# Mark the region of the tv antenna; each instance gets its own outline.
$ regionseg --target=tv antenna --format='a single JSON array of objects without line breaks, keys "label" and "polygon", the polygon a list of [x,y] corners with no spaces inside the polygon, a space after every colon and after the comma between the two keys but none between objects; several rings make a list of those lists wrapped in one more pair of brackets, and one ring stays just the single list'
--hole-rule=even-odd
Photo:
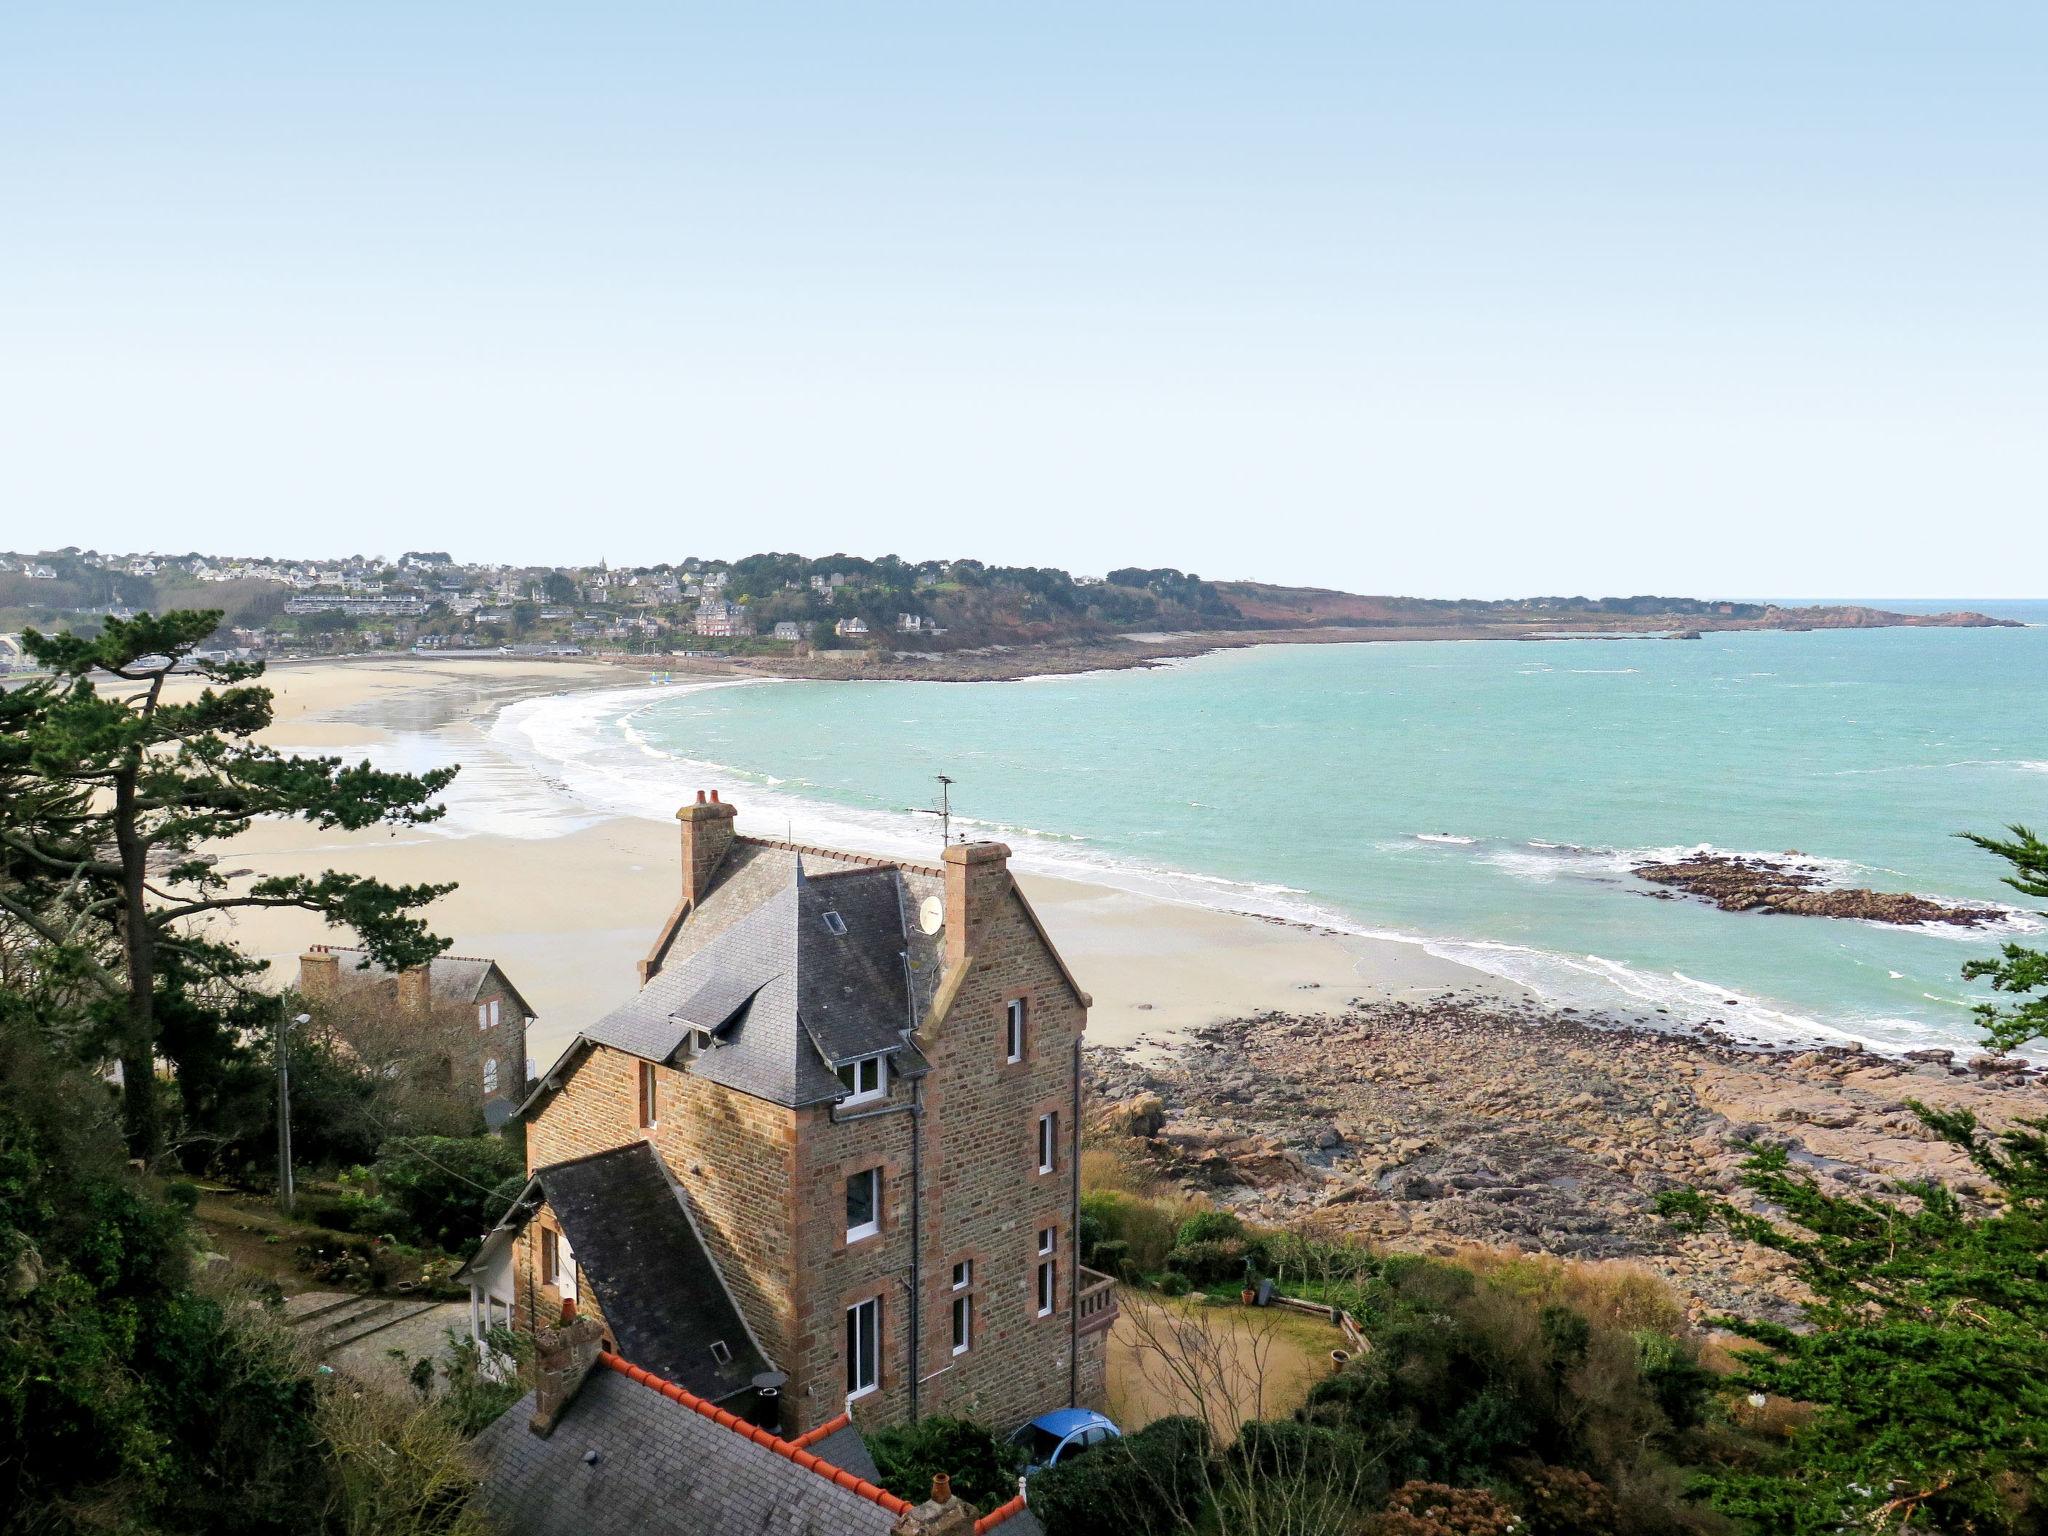
[{"label": "tv antenna", "polygon": [[955,781],[942,773],[934,776],[940,788],[939,805],[935,808],[907,808],[910,813],[936,817],[940,820],[942,847],[950,843],[950,805],[949,790]]}]

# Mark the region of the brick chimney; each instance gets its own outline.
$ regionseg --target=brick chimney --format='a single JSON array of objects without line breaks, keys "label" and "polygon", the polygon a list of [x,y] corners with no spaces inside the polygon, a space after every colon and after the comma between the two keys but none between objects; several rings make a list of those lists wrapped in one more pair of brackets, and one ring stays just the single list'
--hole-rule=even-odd
[{"label": "brick chimney", "polygon": [[406,1012],[423,1015],[430,1011],[431,995],[429,966],[419,965],[401,970],[397,977],[397,998],[400,1008]]},{"label": "brick chimney", "polygon": [[972,1536],[976,1523],[973,1508],[953,1495],[947,1473],[934,1475],[930,1498],[901,1515],[891,1529],[891,1536]]},{"label": "brick chimney", "polygon": [[1012,885],[1007,863],[1011,850],[999,842],[948,845],[943,852],[945,888],[945,962],[949,970],[984,947],[983,934],[988,923],[997,915]]},{"label": "brick chimney", "polygon": [[529,1425],[531,1432],[542,1437],[548,1436],[594,1366],[601,1348],[603,1328],[594,1318],[566,1318],[561,1326],[537,1330],[535,1410]]},{"label": "brick chimney", "polygon": [[309,1000],[332,997],[339,987],[339,956],[324,946],[318,946],[301,955],[298,988],[301,994]]},{"label": "brick chimney", "polygon": [[699,789],[695,802],[681,807],[676,814],[681,827],[682,903],[694,906],[708,891],[733,842],[736,811],[732,804],[720,802],[716,789],[707,793]]}]

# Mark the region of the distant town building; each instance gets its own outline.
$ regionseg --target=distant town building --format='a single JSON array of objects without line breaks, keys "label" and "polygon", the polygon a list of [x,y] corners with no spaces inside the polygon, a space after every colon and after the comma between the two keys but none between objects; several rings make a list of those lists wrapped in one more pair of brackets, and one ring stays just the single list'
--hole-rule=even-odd
[{"label": "distant town building", "polygon": [[716,597],[707,597],[699,606],[694,623],[694,632],[701,637],[731,637],[752,634],[752,626],[742,605],[731,603]]},{"label": "distant town building", "polygon": [[869,627],[863,619],[856,615],[837,621],[834,626],[834,634],[841,638],[865,636],[869,633]]},{"label": "distant town building", "polygon": [[307,593],[286,599],[285,608],[286,614],[303,615],[326,612],[340,613],[356,617],[404,617],[425,614],[428,604],[418,597],[368,596],[315,593]]},{"label": "distant town building", "polygon": [[773,629],[773,637],[780,641],[799,641],[805,639],[808,626],[799,622],[786,620],[777,622]]}]

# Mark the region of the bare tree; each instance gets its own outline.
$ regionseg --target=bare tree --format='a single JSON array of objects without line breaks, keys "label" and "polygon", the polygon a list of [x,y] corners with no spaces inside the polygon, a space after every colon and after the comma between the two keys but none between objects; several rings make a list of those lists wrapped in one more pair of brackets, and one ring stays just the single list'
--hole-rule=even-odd
[{"label": "bare tree", "polygon": [[1180,1490],[1159,1490],[1175,1508],[1193,1510],[1178,1522],[1188,1532],[1220,1528],[1239,1536],[1337,1536],[1355,1530],[1372,1495],[1380,1492],[1379,1459],[1354,1438],[1316,1426],[1267,1421],[1278,1410],[1280,1322],[1273,1312],[1217,1308],[1126,1292],[1120,1300],[1120,1316],[1136,1377],[1152,1400],[1206,1424],[1215,1453],[1201,1462],[1199,1499],[1173,1498]]}]

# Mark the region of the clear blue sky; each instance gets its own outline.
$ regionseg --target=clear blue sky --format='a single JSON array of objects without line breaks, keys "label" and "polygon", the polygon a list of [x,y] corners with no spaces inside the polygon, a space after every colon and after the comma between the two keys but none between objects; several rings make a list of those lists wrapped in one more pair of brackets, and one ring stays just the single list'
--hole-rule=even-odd
[{"label": "clear blue sky", "polygon": [[765,548],[977,557],[1095,571],[1130,561],[1373,591],[1490,595],[1542,590],[2032,595],[2048,580],[2048,5],[1852,3],[1061,4],[223,4],[13,0],[0,8],[0,542],[315,554],[446,546],[462,558],[641,561]]}]

